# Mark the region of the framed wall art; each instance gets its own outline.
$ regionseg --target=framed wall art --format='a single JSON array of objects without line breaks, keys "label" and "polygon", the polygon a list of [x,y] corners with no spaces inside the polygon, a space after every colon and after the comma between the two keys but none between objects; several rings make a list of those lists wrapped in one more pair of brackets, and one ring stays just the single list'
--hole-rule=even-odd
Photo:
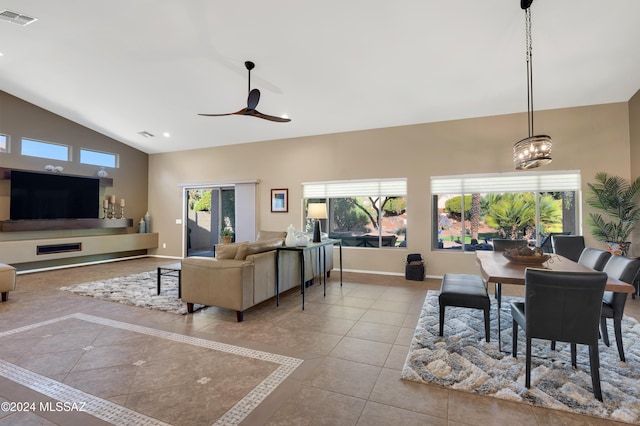
[{"label": "framed wall art", "polygon": [[288,189],[271,189],[271,212],[288,212]]}]

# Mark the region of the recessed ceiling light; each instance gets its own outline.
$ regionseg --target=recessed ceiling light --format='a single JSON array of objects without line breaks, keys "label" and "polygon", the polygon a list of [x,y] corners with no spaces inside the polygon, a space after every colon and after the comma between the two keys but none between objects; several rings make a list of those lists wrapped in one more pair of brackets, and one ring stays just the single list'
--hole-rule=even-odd
[{"label": "recessed ceiling light", "polygon": [[287,119],[289,118],[287,114],[283,114],[282,113],[281,118]]},{"label": "recessed ceiling light", "polygon": [[168,132],[164,132],[163,135],[164,137],[168,138],[172,135]]}]

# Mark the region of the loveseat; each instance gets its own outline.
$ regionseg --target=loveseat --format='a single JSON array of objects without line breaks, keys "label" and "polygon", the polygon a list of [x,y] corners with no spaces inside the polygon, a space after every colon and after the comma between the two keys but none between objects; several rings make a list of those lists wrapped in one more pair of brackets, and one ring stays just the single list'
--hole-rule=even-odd
[{"label": "loveseat", "polygon": [[[284,244],[285,232],[260,231],[255,242],[244,242],[216,245],[216,258],[192,256],[182,260],[181,284],[182,289],[181,298],[187,304],[188,312],[192,314],[194,303],[236,310],[238,323],[244,320],[244,311],[264,301],[276,296],[276,249]],[[283,250],[280,254],[279,273],[279,293],[300,285],[300,264],[298,253]],[[306,252],[305,265],[305,282],[312,280],[314,276],[322,274],[318,269],[317,250]],[[331,246],[326,246],[326,258],[327,272],[333,268],[333,250]]]}]

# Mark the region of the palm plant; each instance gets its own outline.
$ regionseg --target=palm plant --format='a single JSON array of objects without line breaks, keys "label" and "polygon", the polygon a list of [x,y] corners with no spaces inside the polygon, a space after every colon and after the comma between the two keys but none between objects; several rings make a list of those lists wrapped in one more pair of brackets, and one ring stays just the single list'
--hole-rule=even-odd
[{"label": "palm plant", "polygon": [[628,243],[630,235],[640,218],[640,206],[637,201],[637,197],[640,191],[640,176],[631,182],[621,177],[608,175],[604,172],[598,172],[595,177],[595,183],[587,183],[590,190],[586,203],[590,206],[603,212],[610,220],[605,219],[602,214],[590,212],[587,223],[591,228],[592,235],[598,240],[606,242],[620,243]]}]

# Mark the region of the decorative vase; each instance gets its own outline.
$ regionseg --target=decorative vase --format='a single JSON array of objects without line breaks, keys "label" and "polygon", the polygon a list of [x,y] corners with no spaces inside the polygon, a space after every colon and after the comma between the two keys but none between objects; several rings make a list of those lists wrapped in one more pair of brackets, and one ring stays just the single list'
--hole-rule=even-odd
[{"label": "decorative vase", "polygon": [[607,241],[606,244],[607,244],[607,248],[609,252],[615,255],[618,255],[627,256],[628,253],[630,248],[631,242],[615,242]]},{"label": "decorative vase", "polygon": [[146,231],[146,225],[144,219],[145,218],[141,218],[138,224],[138,232],[141,233],[145,233]]},{"label": "decorative vase", "polygon": [[151,231],[151,217],[149,212],[147,211],[144,217],[145,227],[145,231],[146,233],[150,233]]},{"label": "decorative vase", "polygon": [[108,172],[106,171],[104,167],[101,167],[99,171],[97,172],[97,176],[102,178],[106,178],[108,176]]},{"label": "decorative vase", "polygon": [[285,245],[288,247],[292,247],[296,246],[296,244],[295,229],[293,225],[289,225],[289,227],[287,227],[287,234],[285,240]]},{"label": "decorative vase", "polygon": [[304,247],[308,246],[309,241],[309,237],[305,235],[301,235],[297,237],[296,238],[296,246],[300,246]]},{"label": "decorative vase", "polygon": [[223,235],[222,237],[221,235],[221,240],[222,244],[227,244],[231,243],[232,237],[233,236],[227,235]]}]

